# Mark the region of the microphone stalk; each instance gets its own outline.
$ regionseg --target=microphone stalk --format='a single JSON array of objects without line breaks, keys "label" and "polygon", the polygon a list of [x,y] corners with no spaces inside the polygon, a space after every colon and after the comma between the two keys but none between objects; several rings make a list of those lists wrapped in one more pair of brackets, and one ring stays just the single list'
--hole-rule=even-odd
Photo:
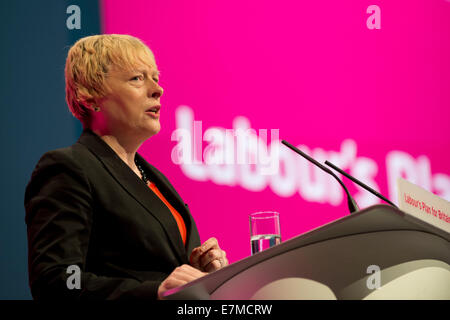
[{"label": "microphone stalk", "polygon": [[329,166],[343,175],[352,181],[365,189],[378,197],[392,206],[396,208],[397,208],[397,206],[385,197],[375,190],[365,184],[359,180],[347,173],[346,172],[327,160],[326,162],[325,160],[325,164]]},{"label": "microphone stalk", "polygon": [[353,212],[359,211],[359,207],[354,199],[350,194],[347,188],[340,178],[338,178],[331,170],[320,163],[291,144],[284,140],[280,141],[292,150],[300,155],[320,168],[335,178],[343,188],[344,189],[347,196],[348,207],[350,212],[351,213],[355,213]]}]

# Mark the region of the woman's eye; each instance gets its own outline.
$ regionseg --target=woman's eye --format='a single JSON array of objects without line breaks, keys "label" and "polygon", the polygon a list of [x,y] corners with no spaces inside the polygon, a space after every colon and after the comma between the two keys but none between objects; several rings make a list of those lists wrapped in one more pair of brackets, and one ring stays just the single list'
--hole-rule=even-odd
[{"label": "woman's eye", "polygon": [[130,80],[136,81],[137,80],[142,80],[142,76],[140,75],[134,77]]}]

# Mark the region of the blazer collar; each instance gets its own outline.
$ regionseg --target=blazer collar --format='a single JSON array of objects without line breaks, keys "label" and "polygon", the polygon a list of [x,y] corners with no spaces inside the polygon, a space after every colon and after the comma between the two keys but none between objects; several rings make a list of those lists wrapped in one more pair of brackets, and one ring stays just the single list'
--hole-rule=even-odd
[{"label": "blazer collar", "polygon": [[[172,247],[178,258],[181,264],[188,263],[188,257],[175,220],[169,209],[131,169],[115,152],[112,148],[91,130],[85,129],[79,139],[78,142],[85,146],[101,161],[109,172],[123,188],[151,214],[157,219],[165,230]],[[184,218],[188,232],[186,241],[189,248],[189,236],[193,227],[193,222],[190,214],[181,198],[167,180],[167,182],[157,170],[146,162],[141,156],[137,154],[138,161],[143,164],[150,174],[150,178],[166,198],[178,211]]]},{"label": "blazer collar", "polygon": [[[187,230],[186,241],[186,248],[188,254],[197,246],[198,246],[197,239],[194,235],[198,232],[196,228],[195,223],[187,205],[166,177],[157,169],[146,161],[140,154],[136,153],[137,162],[142,165],[147,173],[149,178],[157,187],[167,200],[182,216]],[[182,242],[181,236],[179,236],[181,246],[185,246]]]}]

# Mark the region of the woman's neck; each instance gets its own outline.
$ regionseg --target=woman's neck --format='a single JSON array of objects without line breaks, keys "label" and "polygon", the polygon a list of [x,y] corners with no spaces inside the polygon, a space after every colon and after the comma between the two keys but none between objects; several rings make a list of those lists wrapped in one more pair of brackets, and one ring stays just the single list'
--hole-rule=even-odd
[{"label": "woman's neck", "polygon": [[108,144],[124,162],[132,168],[135,168],[135,156],[138,149],[140,145],[133,142],[128,143],[123,139],[119,139],[115,136],[111,135],[101,135],[100,138]]},{"label": "woman's neck", "polygon": [[135,163],[135,157],[136,153],[140,146],[141,146],[142,142],[138,141],[134,138],[129,138],[125,136],[120,136],[108,133],[102,132],[99,130],[91,129],[94,133],[98,135],[104,142],[108,144],[111,149],[118,155],[120,159],[126,163],[136,174],[140,175],[137,167]]},{"label": "woman's neck", "polygon": [[95,118],[99,121],[92,121],[88,127],[92,131],[111,147],[118,156],[140,177],[140,173],[135,163],[136,152],[148,137],[141,137],[134,132],[129,132],[124,128],[111,128],[105,125],[105,121],[102,121]]}]

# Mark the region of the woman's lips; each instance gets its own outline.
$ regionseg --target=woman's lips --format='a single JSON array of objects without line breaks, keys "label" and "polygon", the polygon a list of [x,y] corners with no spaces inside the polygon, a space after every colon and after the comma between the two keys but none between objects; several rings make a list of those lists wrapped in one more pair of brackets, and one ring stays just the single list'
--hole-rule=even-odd
[{"label": "woman's lips", "polygon": [[145,113],[155,119],[158,119],[160,117],[160,113],[159,110],[156,112],[146,111]]},{"label": "woman's lips", "polygon": [[160,106],[157,106],[150,108],[145,111],[145,113],[153,118],[158,119],[160,116]]}]

